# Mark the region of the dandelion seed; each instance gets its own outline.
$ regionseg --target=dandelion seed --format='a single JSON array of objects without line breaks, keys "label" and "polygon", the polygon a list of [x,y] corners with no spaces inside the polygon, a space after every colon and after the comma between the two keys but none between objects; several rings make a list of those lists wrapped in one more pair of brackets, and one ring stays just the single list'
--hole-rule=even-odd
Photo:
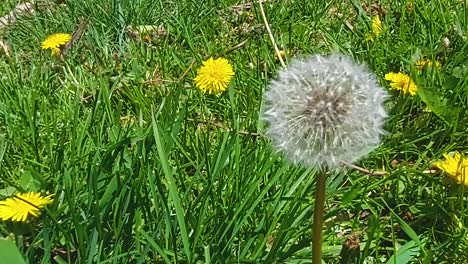
[{"label": "dandelion seed", "polygon": [[468,159],[462,158],[460,152],[454,152],[452,155],[448,154],[443,155],[445,159],[444,161],[436,162],[433,164],[440,169],[451,178],[455,180],[457,183],[462,184],[468,186]]},{"label": "dandelion seed", "polygon": [[72,37],[70,34],[62,33],[57,33],[49,36],[42,42],[41,47],[43,49],[50,49],[52,53],[52,55],[57,56],[60,54],[62,48],[70,41]]},{"label": "dandelion seed", "polygon": [[387,93],[379,86],[375,78],[366,67],[355,63],[350,59],[341,55],[335,55],[325,56],[315,55],[303,60],[295,60],[291,62],[287,69],[281,70],[277,79],[271,82],[264,97],[265,107],[262,118],[269,124],[266,134],[271,140],[276,149],[285,153],[286,157],[295,163],[299,163],[320,168],[337,168],[344,162],[351,163],[360,159],[374,149],[380,143],[380,137],[383,133],[382,126],[387,115],[383,103],[387,97]]},{"label": "dandelion seed", "polygon": [[15,196],[2,201],[0,201],[0,219],[5,220],[9,220],[17,222],[25,222],[28,218],[29,215],[36,217],[39,216],[41,210],[44,206],[53,202],[52,198],[51,200],[52,195],[43,196],[39,193],[30,192],[28,193],[22,193]]},{"label": "dandelion seed", "polygon": [[372,18],[371,29],[371,33],[367,34],[366,40],[368,40],[372,41],[382,34],[383,30],[382,23],[379,17],[380,16],[373,16]]},{"label": "dandelion seed", "polygon": [[197,87],[205,93],[212,94],[219,94],[226,90],[230,81],[234,75],[233,69],[231,65],[227,59],[221,58],[215,59],[211,58],[203,62],[203,66],[198,70],[197,75],[194,80]]},{"label": "dandelion seed", "polygon": [[390,72],[385,75],[385,80],[390,81],[390,85],[392,89],[401,91],[405,94],[409,93],[412,96],[416,95],[417,87],[417,86],[413,81],[410,76],[407,75],[403,73],[398,73]]}]

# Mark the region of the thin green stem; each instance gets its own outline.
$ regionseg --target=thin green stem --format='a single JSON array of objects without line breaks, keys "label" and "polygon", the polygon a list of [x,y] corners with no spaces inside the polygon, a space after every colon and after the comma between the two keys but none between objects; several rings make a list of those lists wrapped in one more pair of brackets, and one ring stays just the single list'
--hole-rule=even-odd
[{"label": "thin green stem", "polygon": [[320,264],[322,259],[322,231],[324,210],[325,194],[325,190],[326,170],[321,170],[318,174],[316,180],[315,202],[313,218],[312,243],[312,264]]}]

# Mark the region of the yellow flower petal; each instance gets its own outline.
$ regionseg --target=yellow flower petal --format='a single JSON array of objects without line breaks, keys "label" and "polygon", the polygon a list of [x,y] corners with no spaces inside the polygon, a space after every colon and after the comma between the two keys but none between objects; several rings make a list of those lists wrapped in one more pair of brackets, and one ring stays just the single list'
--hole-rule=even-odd
[{"label": "yellow flower petal", "polygon": [[41,47],[43,49],[51,49],[53,50],[68,43],[71,39],[71,35],[70,34],[62,33],[56,33],[58,34],[53,34],[49,36],[42,42]]},{"label": "yellow flower petal", "polygon": [[366,35],[366,40],[368,40],[372,41],[382,34],[383,30],[382,23],[379,17],[380,16],[374,16],[372,17],[371,26],[371,32]]},{"label": "yellow flower petal", "polygon": [[407,75],[403,73],[396,73],[390,72],[385,75],[385,80],[390,81],[390,87],[395,90],[399,90],[403,92],[404,94],[408,93],[412,96],[416,95],[417,87],[417,86],[413,81],[410,76]]},{"label": "yellow flower petal", "polygon": [[197,75],[194,79],[194,81],[197,87],[204,92],[210,94],[219,94],[225,91],[230,81],[234,75],[233,69],[228,60],[221,58],[215,59],[211,58],[203,62],[203,66],[198,70]]},{"label": "yellow flower petal", "polygon": [[[430,67],[434,66],[432,60],[424,59],[420,59],[415,62],[415,66],[418,70],[422,70],[425,66]],[[441,63],[439,61],[435,61],[435,68],[440,69],[441,67]]]},{"label": "yellow flower petal", "polygon": [[8,198],[0,202],[0,220],[9,220],[19,222],[23,222],[27,220],[29,215],[36,217],[40,215],[40,209],[53,202],[51,195],[43,196],[39,193],[30,192],[28,193],[20,193],[13,197]]},{"label": "yellow flower petal", "polygon": [[458,183],[468,186],[468,159],[464,158],[461,158],[461,154],[459,152],[455,152],[453,155],[445,154],[443,155],[445,159],[444,161],[435,162],[434,165],[440,169],[448,176],[453,179]]}]

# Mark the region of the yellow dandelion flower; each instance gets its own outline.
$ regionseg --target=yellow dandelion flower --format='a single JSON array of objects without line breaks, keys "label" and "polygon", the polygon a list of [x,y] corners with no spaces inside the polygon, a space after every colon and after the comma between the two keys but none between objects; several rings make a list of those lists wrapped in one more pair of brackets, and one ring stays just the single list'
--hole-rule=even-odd
[{"label": "yellow dandelion flower", "polygon": [[0,220],[9,220],[17,222],[25,222],[30,214],[35,217],[39,216],[41,210],[44,206],[53,202],[52,195],[43,196],[39,193],[30,192],[28,193],[21,193],[0,202]]},{"label": "yellow dandelion flower", "polygon": [[376,36],[380,35],[383,32],[382,23],[379,17],[380,16],[374,16],[372,19],[372,26],[371,24],[372,31]]},{"label": "yellow dandelion flower", "polygon": [[227,87],[234,74],[233,68],[227,59],[221,58],[215,59],[211,58],[203,62],[203,66],[198,69],[197,75],[194,79],[196,86],[201,90],[206,93],[211,94],[219,94],[226,90]]},{"label": "yellow dandelion flower", "polygon": [[[279,54],[283,60],[284,59],[285,59],[288,54],[289,56],[290,51],[289,53],[289,50],[279,50]],[[275,59],[278,60],[279,60],[278,53],[275,52]]]},{"label": "yellow dandelion flower", "polygon": [[[432,60],[424,59],[420,59],[415,62],[415,66],[418,70],[422,70],[425,66],[430,67],[434,66]],[[441,63],[439,61],[435,61],[434,64],[437,69],[440,69],[441,67]]]},{"label": "yellow dandelion flower", "polygon": [[390,85],[392,89],[401,91],[405,94],[408,93],[412,96],[416,95],[417,87],[417,86],[413,81],[410,76],[407,75],[403,73],[396,73],[390,72],[385,75],[385,80],[390,81]]},{"label": "yellow dandelion flower", "polygon": [[70,34],[64,33],[56,33],[58,34],[53,34],[49,36],[42,42],[41,47],[43,49],[51,49],[52,51],[52,55],[57,56],[61,53],[61,48],[65,45],[70,41],[72,37]]},{"label": "yellow dandelion flower", "polygon": [[434,165],[443,171],[447,175],[458,183],[468,186],[468,159],[464,158],[461,158],[461,154],[459,152],[455,152],[453,155],[445,154],[443,155],[445,159],[444,161],[436,162],[435,161]]},{"label": "yellow dandelion flower", "polygon": [[379,17],[380,16],[373,16],[372,18],[371,29],[371,33],[367,34],[366,40],[368,40],[372,41],[382,34],[383,30],[382,23]]}]

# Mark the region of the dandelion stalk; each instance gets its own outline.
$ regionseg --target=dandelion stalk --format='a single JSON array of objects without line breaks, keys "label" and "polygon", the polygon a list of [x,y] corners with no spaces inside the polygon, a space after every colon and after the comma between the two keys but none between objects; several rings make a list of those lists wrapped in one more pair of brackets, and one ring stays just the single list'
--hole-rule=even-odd
[{"label": "dandelion stalk", "polygon": [[317,175],[316,181],[315,200],[313,219],[312,242],[312,264],[320,264],[322,257],[322,231],[324,216],[325,192],[326,170],[320,170]]}]

